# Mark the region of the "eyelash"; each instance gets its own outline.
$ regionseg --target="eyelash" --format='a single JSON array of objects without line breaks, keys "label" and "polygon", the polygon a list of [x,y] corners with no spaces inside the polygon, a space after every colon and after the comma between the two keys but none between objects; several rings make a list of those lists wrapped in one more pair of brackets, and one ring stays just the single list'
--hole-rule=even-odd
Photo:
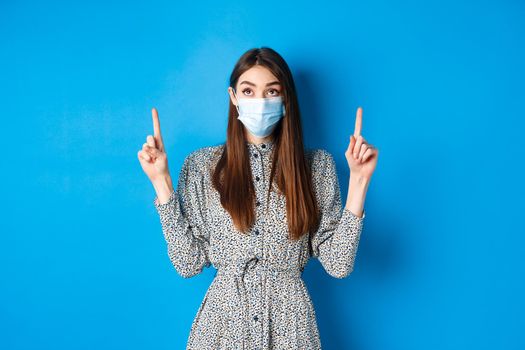
[{"label": "eyelash", "polygon": [[[279,94],[279,90],[275,89],[271,89],[267,91],[274,91],[277,93],[273,95]],[[244,95],[246,92],[247,91],[251,91],[251,89],[249,88],[247,88],[243,90],[242,91]]]}]

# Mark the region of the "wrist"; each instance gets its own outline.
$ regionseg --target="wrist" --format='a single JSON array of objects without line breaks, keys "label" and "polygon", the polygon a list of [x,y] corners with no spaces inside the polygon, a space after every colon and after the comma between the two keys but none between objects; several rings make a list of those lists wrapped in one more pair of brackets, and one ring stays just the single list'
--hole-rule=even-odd
[{"label": "wrist", "polygon": [[351,212],[358,217],[363,217],[364,209],[364,204],[369,183],[370,179],[357,174],[351,174],[349,181],[349,188],[345,208]]},{"label": "wrist", "polygon": [[366,190],[370,182],[370,178],[357,174],[352,174],[351,172],[349,180],[349,186],[352,188]]},{"label": "wrist", "polygon": [[166,203],[168,200],[170,195],[173,191],[173,186],[171,176],[168,174],[160,177],[152,181],[153,186],[155,190],[160,203],[161,204]]}]

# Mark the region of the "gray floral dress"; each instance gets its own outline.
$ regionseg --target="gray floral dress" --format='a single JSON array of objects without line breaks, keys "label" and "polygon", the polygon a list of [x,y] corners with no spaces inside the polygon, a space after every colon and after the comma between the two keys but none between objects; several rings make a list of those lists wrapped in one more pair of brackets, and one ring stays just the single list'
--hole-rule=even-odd
[{"label": "gray floral dress", "polygon": [[360,218],[342,206],[339,185],[333,156],[325,149],[306,149],[305,154],[311,165],[314,188],[321,211],[321,223],[318,230],[302,236],[297,242],[289,240],[284,196],[272,191],[266,204],[266,192],[269,185],[273,141],[260,144],[246,143],[249,151],[252,174],[256,191],[256,222],[247,235],[236,231],[230,215],[221,205],[219,195],[211,184],[210,172],[221,154],[224,144],[199,148],[191,152],[185,159],[179,174],[177,187],[171,194],[168,203],[159,204],[157,196],[153,202],[159,215],[169,257],[176,270],[182,277],[189,278],[201,272],[203,268],[213,265],[217,270],[192,323],[186,349],[261,349],[321,349],[321,342],[312,300],[301,276],[309,257],[318,258],[326,272],[336,278],[343,278],[352,273],[365,213]]}]

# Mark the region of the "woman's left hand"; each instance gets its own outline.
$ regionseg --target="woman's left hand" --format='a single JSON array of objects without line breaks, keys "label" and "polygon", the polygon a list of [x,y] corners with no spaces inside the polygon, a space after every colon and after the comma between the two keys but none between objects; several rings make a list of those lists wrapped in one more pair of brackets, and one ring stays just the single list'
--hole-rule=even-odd
[{"label": "woman's left hand", "polygon": [[376,167],[379,150],[371,144],[368,144],[361,134],[362,120],[362,108],[360,107],[357,109],[354,134],[350,136],[350,143],[345,153],[346,158],[352,175],[365,178],[370,179]]}]

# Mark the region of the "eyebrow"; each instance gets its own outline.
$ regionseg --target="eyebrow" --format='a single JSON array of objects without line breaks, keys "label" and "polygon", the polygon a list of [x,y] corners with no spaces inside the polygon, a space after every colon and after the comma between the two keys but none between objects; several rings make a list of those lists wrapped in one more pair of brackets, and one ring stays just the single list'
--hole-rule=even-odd
[{"label": "eyebrow", "polygon": [[[239,85],[243,84],[247,84],[252,86],[256,86],[257,85],[253,83],[245,80],[246,81],[242,81]],[[280,82],[278,81],[272,81],[274,82],[267,83],[266,86],[276,85],[280,85]]]}]

